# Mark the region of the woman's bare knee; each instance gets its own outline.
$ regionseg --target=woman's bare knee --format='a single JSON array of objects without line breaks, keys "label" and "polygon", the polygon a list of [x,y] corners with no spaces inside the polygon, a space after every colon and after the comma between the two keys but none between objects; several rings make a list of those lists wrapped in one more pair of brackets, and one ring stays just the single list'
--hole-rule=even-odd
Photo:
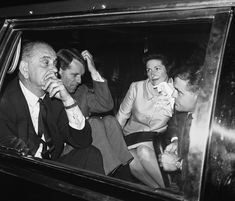
[{"label": "woman's bare knee", "polygon": [[139,159],[147,159],[151,158],[151,153],[154,151],[147,146],[145,145],[141,145],[137,148],[137,152],[136,152]]}]

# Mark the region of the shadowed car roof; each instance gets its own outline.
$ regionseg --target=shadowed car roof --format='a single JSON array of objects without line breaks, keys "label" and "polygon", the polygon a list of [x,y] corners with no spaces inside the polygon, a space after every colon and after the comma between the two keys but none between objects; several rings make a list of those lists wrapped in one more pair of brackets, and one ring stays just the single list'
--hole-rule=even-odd
[{"label": "shadowed car roof", "polygon": [[235,5],[235,0],[154,0],[156,1],[150,0],[104,0],[100,1],[94,0],[33,0],[29,1],[25,0],[17,1],[11,0],[6,1],[0,1],[0,18],[17,17],[24,16],[45,15],[58,14],[73,13],[77,12],[88,13],[92,12],[123,11],[133,11],[140,10],[138,11],[147,10],[162,10],[187,9],[197,8],[220,7],[224,7],[231,6]]}]

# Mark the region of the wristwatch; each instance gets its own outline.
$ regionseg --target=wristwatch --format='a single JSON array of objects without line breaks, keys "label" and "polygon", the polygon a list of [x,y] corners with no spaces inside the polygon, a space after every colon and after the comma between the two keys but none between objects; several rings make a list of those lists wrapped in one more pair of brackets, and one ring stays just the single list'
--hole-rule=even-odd
[{"label": "wristwatch", "polygon": [[78,104],[75,100],[73,104],[68,106],[64,106],[65,109],[67,110],[72,108],[78,105]]}]

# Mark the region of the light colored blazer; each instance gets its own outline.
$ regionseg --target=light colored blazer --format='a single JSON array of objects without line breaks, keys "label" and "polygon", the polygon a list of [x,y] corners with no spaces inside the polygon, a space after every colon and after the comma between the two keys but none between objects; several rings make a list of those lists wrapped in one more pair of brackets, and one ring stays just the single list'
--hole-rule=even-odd
[{"label": "light colored blazer", "polygon": [[166,129],[168,121],[172,115],[173,111],[174,98],[172,98],[173,89],[172,78],[168,83],[164,82],[159,84],[159,91],[162,91],[158,95],[154,95],[153,88],[149,83],[149,79],[141,81],[133,82],[130,87],[126,95],[121,104],[118,112],[116,117],[120,124],[123,129],[125,135],[136,132],[145,131],[163,132]]}]

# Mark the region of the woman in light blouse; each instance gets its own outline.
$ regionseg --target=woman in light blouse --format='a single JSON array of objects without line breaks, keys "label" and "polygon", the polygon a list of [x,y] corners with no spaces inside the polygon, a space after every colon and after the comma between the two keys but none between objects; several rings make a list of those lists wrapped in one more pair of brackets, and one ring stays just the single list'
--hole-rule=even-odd
[{"label": "woman in light blouse", "polygon": [[154,135],[155,135],[166,130],[168,120],[171,118],[173,112],[174,98],[171,96],[174,90],[172,78],[168,79],[168,73],[172,66],[166,57],[161,54],[149,53],[144,56],[143,61],[146,68],[148,79],[141,81],[133,82],[121,104],[116,117],[123,129],[127,145],[134,159],[130,164],[130,167],[132,174],[144,183],[154,189],[161,187],[165,187],[159,168],[157,158],[154,151],[152,140]]}]

